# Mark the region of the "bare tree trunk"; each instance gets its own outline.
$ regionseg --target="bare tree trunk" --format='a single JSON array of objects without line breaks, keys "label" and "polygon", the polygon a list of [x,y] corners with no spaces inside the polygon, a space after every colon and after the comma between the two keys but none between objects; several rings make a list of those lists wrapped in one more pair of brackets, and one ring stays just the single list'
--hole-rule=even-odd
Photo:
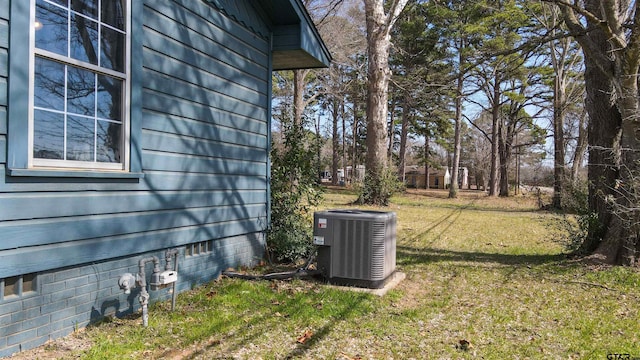
[{"label": "bare tree trunk", "polygon": [[508,165],[510,160],[510,148],[507,137],[509,131],[505,129],[502,124],[499,128],[499,141],[498,139],[499,149],[498,151],[500,163],[499,167],[500,171],[499,190],[499,196],[504,197],[509,197],[508,169]]},{"label": "bare tree trunk", "polygon": [[388,61],[390,42],[390,31],[408,0],[395,0],[391,3],[388,14],[385,14],[384,0],[364,0],[367,32],[368,77],[367,90],[367,145],[366,168],[368,180],[367,185],[368,198],[361,200],[366,203],[387,205],[388,195],[383,191],[382,186],[383,173],[387,166],[386,146],[388,106],[388,87],[390,72]]},{"label": "bare tree trunk", "polygon": [[623,94],[618,101],[622,119],[620,145],[618,154],[620,159],[614,162],[620,164],[619,169],[617,184],[614,188],[615,203],[609,205],[611,218],[605,233],[594,254],[607,263],[630,265],[636,265],[640,257],[640,243],[639,239],[640,227],[640,213],[638,209],[638,204],[640,200],[640,194],[638,194],[637,181],[640,176],[640,140],[635,136],[638,129],[638,106],[636,77],[632,77],[634,84],[626,84],[622,90]]},{"label": "bare tree trunk", "polygon": [[429,140],[428,136],[425,136],[424,158],[425,160],[425,189],[429,189],[429,181],[430,183],[429,174]]},{"label": "bare tree trunk", "polygon": [[388,63],[389,45],[389,36],[386,28],[384,11],[381,4],[377,6],[371,1],[365,2],[367,23],[368,45],[368,69],[367,114],[367,138],[366,171],[372,182],[373,189],[369,189],[371,193],[371,203],[377,204],[381,202],[383,196],[380,192],[379,184],[381,180],[383,171],[387,164],[387,151],[386,146],[387,134],[388,96],[388,85],[390,74]]},{"label": "bare tree trunk", "polygon": [[319,112],[318,114],[317,121],[315,122],[316,142],[316,162],[318,177],[318,183],[321,183],[322,181],[324,170],[321,165],[321,137],[320,133],[321,121],[321,117]]},{"label": "bare tree trunk", "polygon": [[597,214],[601,229],[591,229],[589,237],[582,247],[588,254],[597,247],[603,235],[601,231],[609,227],[612,215],[606,200],[608,196],[613,195],[613,189],[618,173],[617,155],[614,149],[618,147],[620,132],[621,116],[616,107],[613,97],[614,90],[612,82],[605,76],[589,57],[585,55],[585,63],[586,67],[585,78],[587,93],[586,107],[590,115],[588,130],[589,150],[588,182],[589,186],[589,209]]},{"label": "bare tree trunk", "polygon": [[[563,188],[565,180],[565,158],[566,144],[564,134],[565,112],[565,108],[567,104],[566,95],[566,73],[565,69],[568,61],[567,56],[571,46],[571,41],[568,37],[557,41],[550,41],[550,57],[554,72],[553,105],[553,118],[552,123],[553,129],[554,151],[554,190],[552,202],[552,206],[557,209],[562,209],[562,204]],[[557,32],[556,27],[558,23],[559,14],[557,8],[551,8],[551,22],[548,26],[554,36]]]},{"label": "bare tree trunk", "polygon": [[332,185],[338,185],[338,179],[339,157],[339,143],[338,126],[339,108],[338,101],[335,96],[334,96],[331,102],[332,110],[331,108],[332,124]]},{"label": "bare tree trunk", "polygon": [[516,129],[518,124],[517,113],[515,109],[519,106],[514,103],[515,107],[510,113],[508,124],[501,124],[499,145],[500,163],[500,196],[507,197],[509,196],[509,170],[513,153],[514,137],[516,133]]},{"label": "bare tree trunk", "polygon": [[342,130],[342,158],[341,165],[343,169],[344,173],[344,180],[345,186],[347,183],[347,162],[346,139],[346,117],[345,101],[341,101],[341,106]]},{"label": "bare tree trunk", "polygon": [[[585,67],[586,109],[589,115],[588,135],[589,151],[588,181],[589,185],[589,209],[598,216],[599,227],[590,227],[588,237],[579,250],[584,253],[595,253],[598,257],[602,257],[603,261],[612,263],[616,261],[619,248],[616,244],[623,238],[621,224],[611,220],[618,217],[613,215],[613,210],[607,199],[616,197],[615,185],[618,179],[620,160],[619,149],[620,145],[622,118],[617,102],[614,70],[615,68],[610,56],[615,53],[610,42],[611,36],[605,32],[602,22],[590,19],[588,25],[593,27],[593,31],[585,32],[573,9],[566,6],[561,6],[566,23],[570,30],[577,34],[576,39],[583,48]],[[606,19],[601,1],[597,0],[584,0],[585,9],[596,16]],[[617,16],[612,12],[609,16]]]},{"label": "bare tree trunk", "polygon": [[409,120],[409,109],[407,95],[405,95],[403,101],[402,119],[400,139],[399,154],[398,177],[403,183],[405,180],[405,172],[406,150],[406,146],[408,134]]},{"label": "bare tree trunk", "polygon": [[[457,198],[458,190],[458,183],[461,148],[461,132],[462,110],[463,73],[458,74],[456,93],[455,106],[454,133],[454,152],[451,176],[451,182],[449,190],[449,198]],[[459,56],[459,60],[462,64],[462,54],[460,51]]]},{"label": "bare tree trunk", "polygon": [[565,179],[565,153],[564,130],[564,109],[566,102],[564,89],[565,90],[563,74],[563,67],[557,66],[554,80],[553,117],[553,125],[554,131],[553,135],[554,143],[554,190],[552,202],[552,206],[557,209],[562,209],[562,204],[563,187]]},{"label": "bare tree trunk", "polygon": [[390,112],[389,110],[389,120],[387,129],[388,129],[388,143],[387,154],[388,160],[391,164],[393,160],[393,147],[395,140],[395,103],[396,103],[395,99],[392,99],[391,102],[392,107]]},{"label": "bare tree trunk", "polygon": [[354,108],[353,122],[352,133],[353,138],[352,151],[352,173],[350,174],[352,183],[355,181],[355,173],[358,163],[359,157],[357,151],[357,146],[359,134],[358,133],[358,122],[359,124],[358,115],[358,107],[357,94],[354,94],[353,108]]},{"label": "bare tree trunk", "polygon": [[498,194],[499,159],[499,145],[500,111],[500,93],[498,76],[496,73],[495,78],[495,82],[493,91],[492,118],[491,150],[491,163],[489,185],[489,196],[497,196]]},{"label": "bare tree trunk", "polygon": [[575,152],[573,158],[571,173],[571,182],[575,185],[579,177],[579,171],[581,167],[584,160],[584,156],[587,150],[587,115],[586,110],[581,116],[579,120],[579,125],[577,142]]},{"label": "bare tree trunk", "polygon": [[304,97],[304,88],[305,82],[306,70],[293,70],[293,76],[294,88],[293,99],[294,123],[297,127],[302,125],[302,115],[304,111],[305,106]]},{"label": "bare tree trunk", "polygon": [[[621,130],[619,154],[619,169],[618,180],[615,187],[616,200],[613,209],[613,217],[609,227],[598,249],[607,251],[608,259],[617,264],[630,265],[636,265],[640,257],[640,210],[638,206],[640,202],[640,187],[637,182],[640,177],[640,138],[639,134],[640,120],[638,90],[638,80],[640,61],[640,15],[636,4],[634,3],[635,18],[636,22],[626,44],[626,51],[618,55],[615,59],[615,74],[620,74],[613,79],[617,97],[617,108],[621,116]],[[619,229],[620,233],[611,233]],[[619,31],[624,35],[626,31]]]}]

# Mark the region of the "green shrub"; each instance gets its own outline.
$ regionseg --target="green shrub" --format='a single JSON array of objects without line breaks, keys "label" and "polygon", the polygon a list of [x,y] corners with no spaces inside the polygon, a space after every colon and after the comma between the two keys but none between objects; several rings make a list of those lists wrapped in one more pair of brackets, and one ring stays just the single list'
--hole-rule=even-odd
[{"label": "green shrub", "polygon": [[315,161],[314,149],[307,145],[316,142],[308,140],[309,135],[300,126],[285,126],[285,143],[281,150],[274,146],[271,152],[271,223],[267,235],[267,247],[271,259],[279,262],[292,261],[308,257],[314,249],[312,242],[312,209],[319,204],[322,198],[322,192],[317,180],[317,167]]},{"label": "green shrub", "polygon": [[389,168],[382,170],[380,178],[376,179],[367,171],[363,182],[356,185],[356,190],[359,195],[356,203],[360,204],[364,204],[384,206],[388,206],[390,198],[395,194],[404,190],[404,184],[398,180],[396,172]]},{"label": "green shrub", "polygon": [[564,193],[562,197],[562,205],[564,210],[567,215],[561,220],[560,227],[563,233],[561,240],[567,251],[575,255],[587,255],[583,253],[585,242],[589,240],[589,236],[599,233],[601,225],[599,221],[598,214],[593,212],[589,209],[588,198],[588,190],[587,181],[574,184],[566,184]]},{"label": "green shrub", "polygon": [[564,192],[563,192],[561,200],[562,209],[566,212],[574,214],[585,214],[589,212],[588,195],[588,185],[586,181],[583,181],[575,183],[566,182],[563,187]]}]

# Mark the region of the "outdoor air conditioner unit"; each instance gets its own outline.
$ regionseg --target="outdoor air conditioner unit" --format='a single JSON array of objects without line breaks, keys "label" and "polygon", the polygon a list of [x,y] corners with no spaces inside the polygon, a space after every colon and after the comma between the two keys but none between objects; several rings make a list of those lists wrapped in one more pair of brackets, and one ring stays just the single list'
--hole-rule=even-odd
[{"label": "outdoor air conditioner unit", "polygon": [[318,268],[330,283],[371,288],[382,288],[394,272],[396,264],[396,213],[388,212],[357,210],[328,210],[314,213],[314,243],[317,247],[318,253],[317,258]]}]

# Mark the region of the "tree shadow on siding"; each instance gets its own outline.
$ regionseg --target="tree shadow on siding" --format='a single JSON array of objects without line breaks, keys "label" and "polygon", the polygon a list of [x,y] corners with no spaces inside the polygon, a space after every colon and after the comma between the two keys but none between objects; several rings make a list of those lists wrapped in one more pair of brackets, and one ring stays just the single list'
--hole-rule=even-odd
[{"label": "tree shadow on siding", "polygon": [[[236,31],[236,37],[222,36],[227,32],[234,32],[215,23],[217,10],[200,1],[181,4],[146,6],[145,31],[149,34],[145,44],[144,84],[142,102],[142,149],[144,182],[158,204],[158,213],[170,214],[165,221],[151,221],[149,228],[156,231],[173,232],[174,236],[159,234],[158,249],[214,240],[212,260],[220,264],[211,268],[223,269],[252,261],[251,253],[260,253],[264,246],[264,238],[254,234],[264,233],[267,227],[268,149],[268,87],[270,76],[266,63],[261,67],[247,54],[261,51],[239,41],[245,29]],[[201,277],[183,272],[181,278],[193,284],[200,282]],[[218,240],[246,237],[238,246]],[[264,52],[254,57],[267,60],[269,54]],[[268,44],[264,38],[264,51],[268,51]],[[234,47],[246,49],[234,53]]]}]

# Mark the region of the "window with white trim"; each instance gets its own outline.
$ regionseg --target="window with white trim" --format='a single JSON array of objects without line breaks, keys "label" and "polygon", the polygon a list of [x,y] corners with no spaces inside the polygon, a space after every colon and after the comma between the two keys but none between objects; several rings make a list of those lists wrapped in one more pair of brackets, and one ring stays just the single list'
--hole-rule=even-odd
[{"label": "window with white trim", "polygon": [[128,170],[129,143],[129,50],[130,8],[127,0],[32,0],[31,66],[29,130],[29,162],[32,167],[53,167],[116,170]]}]

